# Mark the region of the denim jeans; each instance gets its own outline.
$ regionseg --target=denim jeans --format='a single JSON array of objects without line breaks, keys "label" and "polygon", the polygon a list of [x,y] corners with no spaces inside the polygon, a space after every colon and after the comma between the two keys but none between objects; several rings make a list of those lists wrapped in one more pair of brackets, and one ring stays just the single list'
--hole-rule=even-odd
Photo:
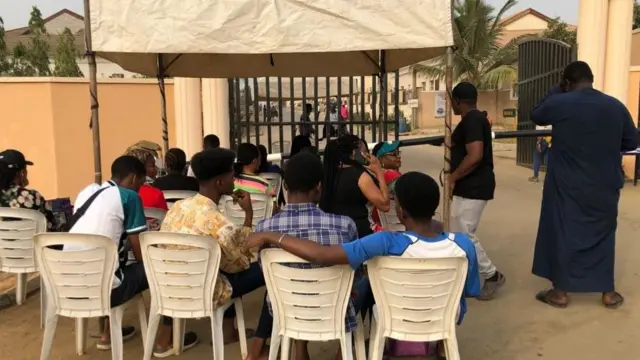
[{"label": "denim jeans", "polygon": [[533,176],[538,178],[540,168],[542,164],[543,158],[545,164],[548,165],[548,153],[550,149],[545,139],[541,139],[540,144],[540,151],[538,151],[537,145],[534,151],[533,158]]}]

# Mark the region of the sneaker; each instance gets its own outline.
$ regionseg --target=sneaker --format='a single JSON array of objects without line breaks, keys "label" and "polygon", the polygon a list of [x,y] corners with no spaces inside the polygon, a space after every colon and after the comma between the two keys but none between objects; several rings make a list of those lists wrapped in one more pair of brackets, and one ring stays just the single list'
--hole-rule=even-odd
[{"label": "sneaker", "polygon": [[[196,333],[191,331],[187,331],[184,335],[183,346],[183,352],[188,350],[196,346],[198,342],[198,337]],[[154,357],[159,358],[166,358],[175,355],[175,351],[173,347],[167,348],[168,349],[163,349],[156,347],[153,353]]]},{"label": "sneaker", "polygon": [[496,271],[496,274],[490,279],[485,280],[484,286],[481,291],[481,295],[477,297],[478,300],[485,301],[492,300],[499,289],[503,286],[506,281],[506,277],[500,272]]},{"label": "sneaker", "polygon": [[[133,326],[124,326],[126,327],[122,327],[122,334],[123,342],[127,341],[134,337],[136,333],[136,328]],[[105,351],[111,350],[111,343],[109,339],[109,341],[105,341],[101,339],[99,339],[96,345],[97,349]]]},{"label": "sneaker", "polygon": [[538,183],[540,181],[538,177],[534,176],[532,178],[531,176],[528,180],[531,182]]}]

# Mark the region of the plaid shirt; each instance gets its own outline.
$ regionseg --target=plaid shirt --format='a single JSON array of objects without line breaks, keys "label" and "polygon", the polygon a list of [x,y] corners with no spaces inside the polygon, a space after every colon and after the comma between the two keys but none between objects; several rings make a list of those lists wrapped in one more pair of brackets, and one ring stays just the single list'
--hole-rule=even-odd
[{"label": "plaid shirt", "polygon": [[[308,203],[301,204],[288,204],[283,208],[281,212],[273,216],[258,223],[255,228],[254,232],[277,232],[300,238],[311,240],[326,246],[333,245],[338,245],[344,243],[349,242],[358,238],[357,229],[354,222],[348,217],[325,213],[314,204]],[[352,299],[350,299],[345,322],[347,332],[353,331],[356,327],[356,314]],[[312,268],[321,266],[309,264],[289,264],[290,266],[298,268]],[[271,311],[271,306],[269,302],[269,308]]]}]

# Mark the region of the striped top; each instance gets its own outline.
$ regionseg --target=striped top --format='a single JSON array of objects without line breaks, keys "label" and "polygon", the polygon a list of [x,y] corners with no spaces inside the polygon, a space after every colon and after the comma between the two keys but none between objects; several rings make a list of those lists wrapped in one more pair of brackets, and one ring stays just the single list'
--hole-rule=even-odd
[{"label": "striped top", "polygon": [[267,180],[262,177],[258,175],[242,174],[235,176],[234,186],[234,190],[243,190],[249,193],[253,193],[266,194],[273,196],[277,193],[275,191]]}]

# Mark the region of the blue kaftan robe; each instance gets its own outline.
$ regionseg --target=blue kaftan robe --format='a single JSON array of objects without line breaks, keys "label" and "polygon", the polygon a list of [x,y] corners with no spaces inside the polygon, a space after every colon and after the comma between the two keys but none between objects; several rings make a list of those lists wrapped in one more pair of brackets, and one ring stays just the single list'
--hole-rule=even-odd
[{"label": "blue kaftan robe", "polygon": [[533,264],[533,274],[550,280],[557,289],[570,292],[605,292],[614,291],[615,238],[620,191],[624,183],[621,161],[621,152],[637,149],[638,145],[636,128],[626,106],[616,99],[591,88],[564,93],[556,87],[532,110],[531,119],[536,125],[552,125],[552,147],[549,154],[549,163],[544,185],[541,211]]}]

